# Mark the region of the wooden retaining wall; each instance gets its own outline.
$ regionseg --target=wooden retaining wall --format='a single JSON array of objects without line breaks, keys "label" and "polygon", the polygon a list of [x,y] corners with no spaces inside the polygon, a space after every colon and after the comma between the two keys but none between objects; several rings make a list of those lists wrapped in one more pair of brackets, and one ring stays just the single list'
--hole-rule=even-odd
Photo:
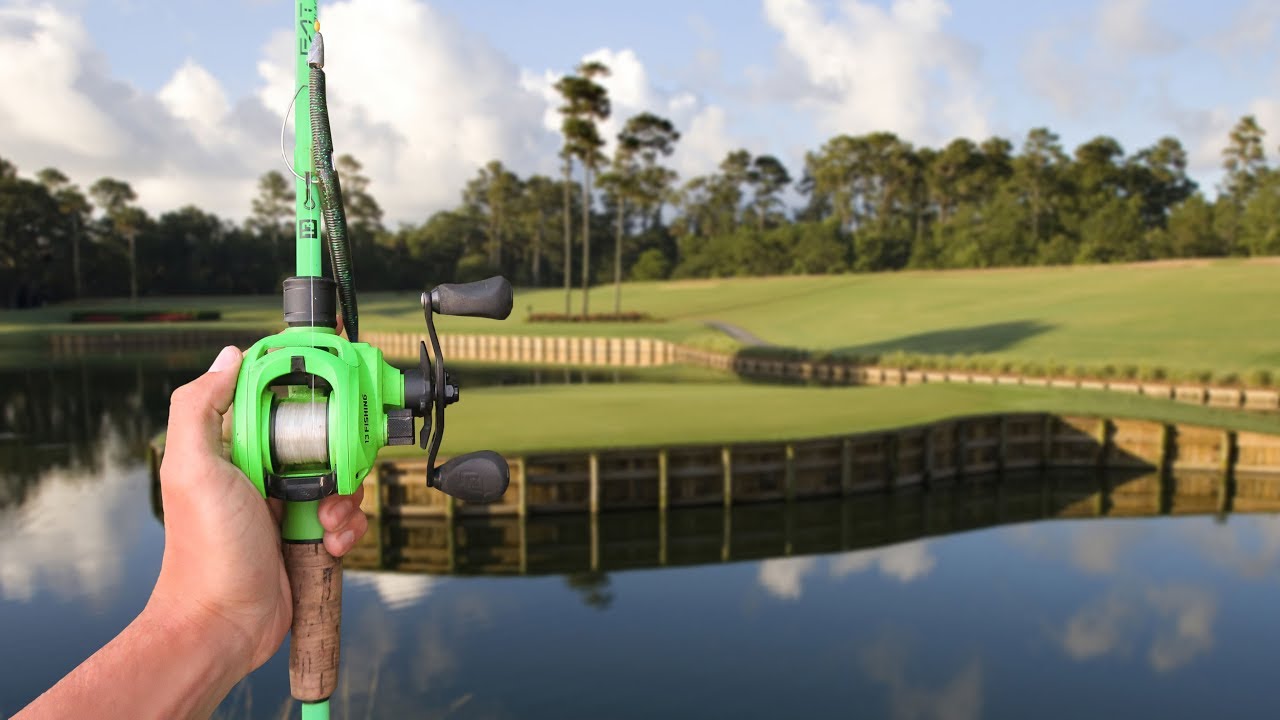
[{"label": "wooden retaining wall", "polygon": [[606,449],[594,451],[536,453],[509,459],[512,483],[501,503],[474,507],[425,488],[425,459],[385,461],[370,475],[365,510],[374,515],[431,517],[553,514],[562,513],[595,514],[617,511],[795,501],[956,483],[974,477],[1028,470],[1059,469],[1153,471],[1162,476],[1200,471],[1223,475],[1275,476],[1280,488],[1280,436],[1135,420],[1024,413],[963,418],[888,431],[806,440],[659,448]]},{"label": "wooden retaining wall", "polygon": [[[704,367],[756,378],[841,385],[910,385],[928,383],[1016,385],[1107,391],[1143,395],[1197,405],[1267,411],[1280,410],[1280,391],[1263,388],[1220,387],[1114,380],[1031,377],[959,371],[912,371],[836,361],[791,361],[753,358],[692,348],[652,338],[606,338],[493,335],[445,335],[440,338],[446,359],[501,364],[515,363],[577,366],[646,367],[679,364]],[[54,357],[90,354],[208,349],[230,344],[246,347],[260,338],[263,331],[230,330],[142,331],[64,334],[49,337]],[[365,332],[361,339],[381,349],[389,359],[416,360],[422,336],[417,333]]]},{"label": "wooden retaining wall", "polygon": [[[440,574],[487,574],[602,573],[620,570],[715,563],[871,549],[914,540],[1006,524],[1055,519],[1264,512],[1280,512],[1280,475],[1229,478],[1217,472],[1168,472],[1080,469],[1074,470],[1026,470],[970,477],[967,481],[857,494],[847,498],[805,503],[759,503],[599,514],[512,515],[372,518],[370,531],[344,561],[346,568]],[[589,585],[593,575],[581,575],[579,580]]]}]

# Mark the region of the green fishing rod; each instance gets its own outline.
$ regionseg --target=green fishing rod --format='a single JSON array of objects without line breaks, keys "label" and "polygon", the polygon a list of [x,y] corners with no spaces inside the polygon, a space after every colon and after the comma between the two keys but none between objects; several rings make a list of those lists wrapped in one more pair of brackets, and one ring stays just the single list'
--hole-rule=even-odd
[{"label": "green fishing rod", "polygon": [[[446,370],[433,317],[438,314],[506,319],[512,308],[512,286],[501,276],[463,285],[444,284],[420,296],[426,327],[417,367],[403,371],[386,363],[380,350],[359,340],[359,321],[347,228],[328,114],[324,51],[316,0],[295,1],[296,91],[294,98],[295,140],[291,171],[296,179],[296,275],[283,282],[284,331],[258,341],[246,351],[237,381],[233,412],[232,459],[263,496],[284,500],[281,549],[290,584],[293,607],[289,663],[291,695],[302,703],[304,720],[329,718],[329,699],[336,688],[340,654],[341,562],[325,550],[317,512],[320,499],[331,494],[354,495],[373,466],[382,446],[413,444],[416,433],[428,457],[426,485],[470,504],[498,501],[509,484],[509,464],[491,450],[467,454],[436,465],[444,428],[445,408],[460,399],[459,387]],[[326,249],[333,278],[324,277],[322,263]],[[347,337],[336,330],[341,316]]]}]

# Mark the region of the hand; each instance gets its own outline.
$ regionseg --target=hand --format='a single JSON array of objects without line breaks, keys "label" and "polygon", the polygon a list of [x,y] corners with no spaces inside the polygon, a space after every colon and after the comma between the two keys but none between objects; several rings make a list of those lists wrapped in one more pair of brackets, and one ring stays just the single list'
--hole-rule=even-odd
[{"label": "hand", "polygon": [[[222,441],[222,425],[232,401],[242,355],[235,347],[224,348],[207,373],[172,393],[165,459],[160,470],[166,540],[161,572],[148,607],[227,641],[233,657],[243,664],[242,675],[258,667],[276,652],[290,626],[293,611],[290,589],[280,551],[279,501],[266,502],[241,471],[226,458]],[[321,501],[319,511],[326,549],[335,557],[347,553],[368,529],[367,519],[359,507],[364,489],[350,496],[330,496]]]}]

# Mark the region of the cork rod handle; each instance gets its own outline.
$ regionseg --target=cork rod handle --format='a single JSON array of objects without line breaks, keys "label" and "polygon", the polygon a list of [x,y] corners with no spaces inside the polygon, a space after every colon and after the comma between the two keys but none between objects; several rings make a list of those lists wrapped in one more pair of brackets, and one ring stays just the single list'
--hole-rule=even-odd
[{"label": "cork rod handle", "polygon": [[291,589],[293,605],[290,656],[290,682],[292,696],[302,702],[313,703],[328,699],[336,688],[339,664],[342,581],[342,559],[331,556],[319,541],[285,541],[282,547],[285,566]]}]

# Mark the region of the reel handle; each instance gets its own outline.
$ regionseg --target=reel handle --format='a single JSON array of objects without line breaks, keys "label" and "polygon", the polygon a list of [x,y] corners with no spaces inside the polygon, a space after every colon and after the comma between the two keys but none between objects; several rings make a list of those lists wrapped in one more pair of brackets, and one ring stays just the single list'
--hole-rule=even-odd
[{"label": "reel handle", "polygon": [[510,478],[509,466],[506,460],[496,452],[486,450],[466,454],[453,458],[431,472],[428,481],[428,486],[471,504],[485,504],[498,501],[506,491]]},{"label": "reel handle", "polygon": [[500,275],[483,280],[464,284],[443,284],[438,286],[429,293],[430,310],[442,315],[477,317],[501,320],[508,318],[513,306],[513,290],[509,282]]}]

